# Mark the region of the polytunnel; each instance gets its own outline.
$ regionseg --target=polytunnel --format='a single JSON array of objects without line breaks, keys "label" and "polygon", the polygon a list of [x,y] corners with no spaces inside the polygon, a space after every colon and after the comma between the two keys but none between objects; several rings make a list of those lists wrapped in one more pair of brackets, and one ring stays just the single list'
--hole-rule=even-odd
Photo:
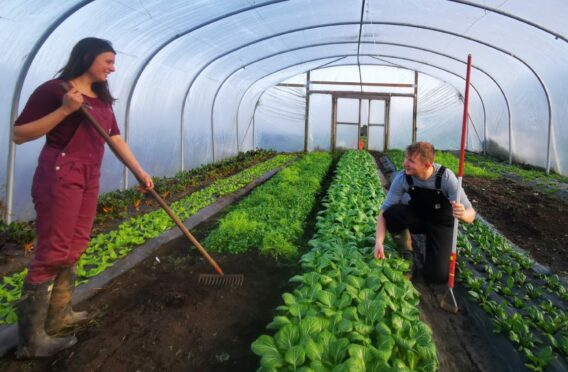
[{"label": "polytunnel", "polygon": [[[121,134],[145,171],[155,178],[182,178],[181,174],[228,162],[246,152],[265,151],[299,154],[364,149],[374,152],[395,154],[413,142],[426,141],[450,153],[460,150],[463,108],[468,103],[466,151],[503,164],[541,170],[543,174],[528,181],[534,185],[553,172],[562,192],[568,189],[561,184],[568,173],[568,90],[564,89],[568,81],[568,2],[559,0],[426,0],[231,0],[194,0],[190,1],[124,0],[4,0],[0,6],[0,40],[5,49],[0,58],[0,117],[4,124],[0,130],[0,222],[7,226],[14,221],[32,221],[37,217],[30,191],[44,139],[16,145],[13,136],[14,124],[36,87],[57,76],[77,41],[92,36],[110,41],[116,53],[116,71],[107,79],[115,101],[112,108]],[[100,194],[128,191],[138,181],[111,151],[106,151],[101,169]],[[550,350],[567,349],[568,331],[563,334]],[[561,370],[567,363],[565,355],[550,365]],[[466,81],[468,55],[472,58],[469,86]],[[474,203],[496,203],[474,194]],[[495,363],[516,369],[515,362],[501,360]],[[519,356],[503,352],[502,358],[517,361]],[[567,237],[564,226],[559,232],[558,243]],[[535,362],[524,354],[520,366]],[[99,204],[104,212],[118,206]],[[555,191],[532,191],[537,197]],[[481,363],[478,370],[496,367]],[[523,178],[504,171],[508,178]],[[566,307],[564,294],[559,306]]]},{"label": "polytunnel", "polygon": [[[408,87],[404,93],[417,96],[416,139],[427,139],[446,149],[458,148],[459,136],[446,137],[460,126],[445,125],[452,115],[460,119],[459,103],[463,93],[466,54],[473,55],[470,150],[495,154],[565,174],[567,132],[562,123],[567,110],[565,89],[566,27],[561,20],[564,3],[551,1],[540,5],[527,1],[513,3],[462,1],[364,1],[360,4],[339,2],[254,1],[236,2],[145,2],[138,3],[95,1],[73,2],[5,2],[0,27],[6,49],[1,77],[4,91],[0,101],[0,112],[7,124],[13,122],[36,85],[56,75],[73,43],[86,36],[98,36],[111,40],[117,51],[117,73],[110,76],[111,90],[118,100],[114,107],[123,135],[152,175],[163,176],[265,145],[278,150],[287,146],[287,137],[301,137],[308,133],[310,149],[330,135],[317,124],[306,131],[301,116],[306,114],[306,99],[296,102],[283,99],[289,113],[299,119],[294,129],[271,124],[286,116],[273,110],[254,119],[262,93],[297,75],[295,92],[307,98],[306,90],[318,90],[322,86],[308,81],[306,73],[328,81],[346,79],[361,83],[414,83],[413,71],[418,73],[417,92]],[[6,221],[34,215],[27,194],[41,144],[35,143],[16,148],[11,142],[10,124],[1,133],[0,163],[7,165],[1,176]],[[131,184],[119,163],[107,157],[103,173],[103,190],[108,191]],[[445,105],[432,106],[420,99],[437,90],[437,84],[447,85],[445,98],[454,110]],[[394,110],[413,111],[414,107],[403,98]],[[413,138],[394,136],[391,142],[399,148]],[[361,92],[382,90],[363,84],[356,88]],[[302,139],[296,139],[292,150],[303,150]],[[330,105],[321,93],[312,102],[324,101],[320,106]],[[270,137],[282,139],[276,142],[261,142]],[[314,123],[324,120],[312,113]]]}]

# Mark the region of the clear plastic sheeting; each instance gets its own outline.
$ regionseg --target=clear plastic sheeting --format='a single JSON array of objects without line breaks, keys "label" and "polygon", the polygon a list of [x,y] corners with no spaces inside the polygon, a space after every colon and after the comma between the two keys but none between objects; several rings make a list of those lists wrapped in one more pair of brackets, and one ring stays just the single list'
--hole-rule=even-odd
[{"label": "clear plastic sheeting", "polygon": [[261,98],[255,113],[255,122],[258,135],[257,140],[258,146],[262,148],[291,152],[296,151],[302,151],[304,147],[305,109],[305,94],[302,89],[287,87],[276,87],[268,90]]},{"label": "clear plastic sheeting", "polygon": [[[95,36],[111,40],[117,51],[117,72],[110,77],[111,91],[119,99],[114,107],[121,130],[144,167],[155,175],[163,176],[229,157],[238,152],[265,145],[267,138],[290,135],[284,142],[289,148],[303,149],[305,125],[305,87],[281,88],[272,93],[273,86],[292,78],[305,83],[308,70],[313,81],[321,80],[318,69],[336,66],[334,81],[414,84],[414,71],[419,73],[416,139],[427,139],[442,147],[455,148],[453,127],[460,119],[467,54],[473,55],[468,148],[568,174],[568,126],[563,125],[568,114],[568,26],[564,18],[568,11],[566,0],[467,1],[441,0],[363,0],[355,3],[342,0],[212,0],[68,1],[5,0],[0,7],[0,38],[5,52],[0,57],[0,116],[4,124],[0,130],[0,206],[5,220],[33,218],[29,188],[42,140],[16,147],[10,143],[11,124],[36,86],[53,77],[64,64],[73,45],[84,36]],[[309,108],[308,149],[329,149],[332,103],[327,94],[311,94]],[[412,98],[392,96],[390,110],[393,129],[388,140],[390,146],[401,146],[411,140]],[[102,192],[133,185],[133,178],[124,178],[124,167],[108,152],[102,170]],[[413,94],[413,88],[335,85],[334,90],[372,93]],[[309,90],[325,89],[323,84],[313,84]],[[282,107],[280,117],[271,107]]]}]

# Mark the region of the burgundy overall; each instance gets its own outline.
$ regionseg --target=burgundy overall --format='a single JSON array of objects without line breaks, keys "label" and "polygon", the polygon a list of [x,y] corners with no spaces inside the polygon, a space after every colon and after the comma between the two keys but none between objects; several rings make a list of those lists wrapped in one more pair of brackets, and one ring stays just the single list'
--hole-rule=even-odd
[{"label": "burgundy overall", "polygon": [[[57,149],[46,144],[40,154],[32,185],[32,196],[37,216],[36,222],[37,240],[34,257],[30,265],[26,280],[32,284],[38,284],[53,279],[60,268],[75,264],[87,247],[96,212],[99,188],[100,169],[104,151],[104,141],[85,117],[80,123],[72,138],[63,149]],[[110,134],[112,125],[115,121],[111,106],[97,99],[84,96],[86,107]]]}]

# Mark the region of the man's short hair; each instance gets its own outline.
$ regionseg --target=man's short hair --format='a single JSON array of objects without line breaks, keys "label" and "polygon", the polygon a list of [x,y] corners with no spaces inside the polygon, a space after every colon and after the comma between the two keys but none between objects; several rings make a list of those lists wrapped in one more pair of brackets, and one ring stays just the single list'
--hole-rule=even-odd
[{"label": "man's short hair", "polygon": [[407,146],[406,151],[406,155],[412,156],[418,154],[423,162],[434,163],[435,157],[435,148],[430,142],[420,141]]}]

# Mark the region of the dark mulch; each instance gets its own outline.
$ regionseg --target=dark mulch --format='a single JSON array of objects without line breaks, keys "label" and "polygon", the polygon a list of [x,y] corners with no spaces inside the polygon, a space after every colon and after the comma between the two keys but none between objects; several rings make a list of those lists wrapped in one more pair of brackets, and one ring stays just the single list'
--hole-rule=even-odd
[{"label": "dark mulch", "polygon": [[209,287],[198,284],[199,273],[213,273],[211,269],[183,237],[162,248],[156,255],[113,282],[99,294],[78,308],[99,313],[90,325],[78,333],[78,344],[54,357],[43,360],[23,362],[14,360],[13,355],[9,355],[0,362],[0,369],[4,371],[234,371],[252,371],[258,367],[258,359],[250,350],[251,343],[265,331],[265,327],[273,318],[273,310],[281,301],[281,295],[288,287],[287,281],[293,274],[296,267],[276,264],[270,257],[264,257],[252,252],[235,256],[215,255],[216,260],[227,274],[243,273],[246,279],[241,287]]}]

